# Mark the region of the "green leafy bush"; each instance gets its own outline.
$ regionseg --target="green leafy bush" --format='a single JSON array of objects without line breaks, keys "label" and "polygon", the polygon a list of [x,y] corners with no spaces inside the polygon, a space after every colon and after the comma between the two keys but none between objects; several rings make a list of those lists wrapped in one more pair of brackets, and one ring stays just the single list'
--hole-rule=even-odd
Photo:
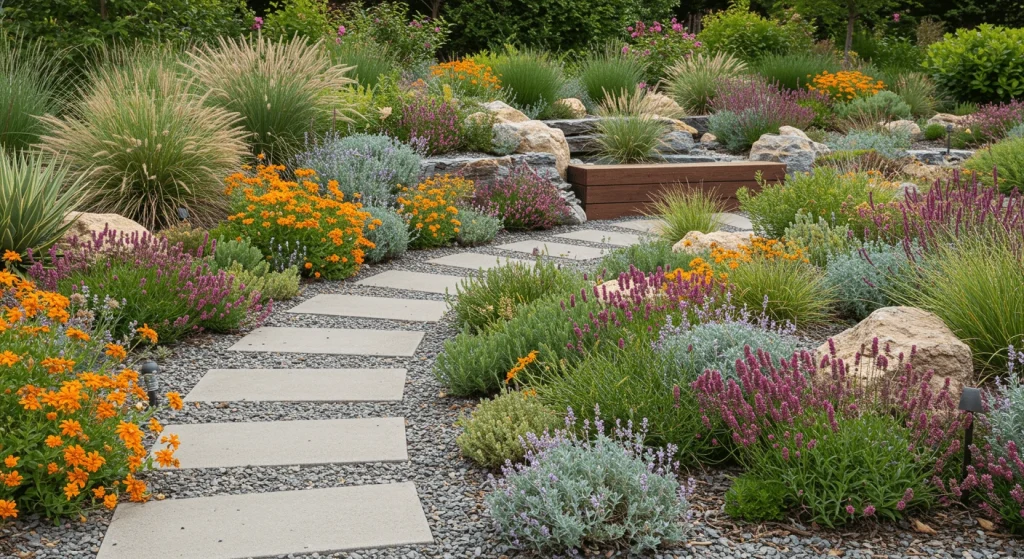
[{"label": "green leafy bush", "polygon": [[700,188],[688,190],[684,185],[676,185],[676,188],[665,192],[649,205],[650,217],[657,217],[663,222],[658,232],[665,240],[675,243],[682,239],[688,232],[695,231],[706,233],[718,230],[720,226],[718,215],[725,211],[725,206],[721,199],[713,193],[708,193]]},{"label": "green leafy bush", "polygon": [[[854,149],[850,150],[842,149],[817,157],[814,164],[815,167],[832,167],[844,173],[859,173],[872,172],[879,175],[886,180],[895,180],[901,176],[905,167],[914,163],[914,159],[906,155],[893,158],[887,157],[872,149]],[[827,141],[828,136],[820,138]]]},{"label": "green leafy bush", "polygon": [[0,146],[10,154],[37,144],[46,127],[38,117],[48,114],[58,114],[62,107],[67,75],[62,69],[64,52],[55,53],[44,50],[42,43],[38,41],[29,42],[23,38],[0,35],[0,107],[4,107],[0,115]]},{"label": "green leafy bush", "polygon": [[492,242],[502,229],[502,220],[475,210],[462,207],[459,212],[460,229],[456,237],[457,242],[462,246],[477,246]]},{"label": "green leafy bush", "polygon": [[36,255],[45,255],[50,247],[59,240],[70,227],[73,222],[63,223],[65,215],[78,204],[84,188],[83,179],[69,180],[69,168],[60,164],[54,164],[37,155],[0,153],[0,252],[12,251],[23,256],[31,249]]},{"label": "green leafy bush", "polygon": [[182,222],[161,230],[158,235],[166,239],[170,246],[181,245],[184,251],[190,254],[197,255],[206,256],[210,255],[214,239],[210,235],[208,231],[200,227],[193,227],[189,222]]},{"label": "green leafy bush", "polygon": [[911,147],[911,137],[907,134],[896,131],[892,132],[882,132],[863,130],[853,130],[845,134],[831,134],[826,137],[825,143],[834,151],[859,151],[872,150],[885,157],[892,159],[903,157],[906,150]]},{"label": "green leafy bush", "polygon": [[755,65],[756,72],[769,82],[791,90],[800,90],[805,89],[815,76],[827,71],[835,73],[842,68],[839,62],[832,54],[822,54],[811,52],[794,52],[786,54],[771,54],[760,59]]},{"label": "green leafy bush", "polygon": [[328,0],[270,0],[269,7],[260,29],[261,33],[275,40],[290,39],[296,35],[315,42],[334,34],[340,21],[340,13],[332,9]]},{"label": "green leafy bush", "polygon": [[957,100],[978,103],[1009,101],[1024,95],[1024,30],[983,24],[974,29],[960,29],[943,40],[929,45],[922,65],[940,87]]},{"label": "green leafy bush", "polygon": [[873,122],[882,122],[908,118],[911,114],[910,106],[901,99],[899,95],[890,91],[881,91],[869,97],[860,97],[849,102],[835,105],[835,111],[840,118],[848,119],[869,120]]},{"label": "green leafy bush", "polygon": [[1014,190],[1024,193],[1024,138],[1013,138],[998,142],[987,147],[978,150],[963,165],[966,170],[975,172],[983,183],[990,186],[994,185],[993,170],[998,174],[998,186],[1001,191],[1008,194]]},{"label": "green leafy bush", "polygon": [[263,266],[268,264],[260,249],[252,245],[248,238],[243,237],[236,239],[227,240],[222,237],[217,243],[213,255],[213,266],[218,270],[227,268],[236,263],[240,264],[244,270],[255,271],[264,270]]},{"label": "green leafy bush", "polygon": [[313,169],[322,182],[337,181],[339,190],[344,193],[346,200],[357,199],[366,205],[387,205],[393,203],[398,185],[415,185],[419,176],[421,156],[410,146],[394,138],[383,135],[356,134],[344,137],[329,133],[318,143],[306,146],[306,150],[295,156],[295,168]]},{"label": "green leafy bush", "polygon": [[82,98],[71,104],[63,118],[49,115],[41,119],[50,129],[42,139],[42,149],[66,160],[75,176],[88,182],[80,202],[81,210],[103,213],[116,213],[134,220],[152,230],[179,222],[177,208],[188,208],[193,223],[207,226],[224,217],[228,202],[223,193],[223,180],[240,166],[246,147],[238,115],[226,109],[206,105],[202,96],[196,95],[196,81],[182,74],[172,53],[140,48],[117,51],[109,61],[91,71]]},{"label": "green leafy bush", "polygon": [[262,273],[245,269],[241,263],[234,262],[224,270],[236,278],[236,287],[244,286],[245,293],[259,293],[261,302],[274,301],[281,301],[291,299],[298,295],[300,288],[300,272],[296,265],[279,272],[269,270],[269,263],[263,262],[265,268],[260,269]]},{"label": "green leafy bush", "polygon": [[639,244],[613,250],[602,259],[597,269],[606,280],[616,280],[621,273],[628,272],[632,266],[643,272],[652,273],[659,268],[666,271],[681,268],[686,269],[693,258],[693,254],[673,252],[672,248],[675,242],[644,237]]},{"label": "green leafy bush", "polygon": [[785,502],[787,491],[782,482],[777,480],[766,480],[750,474],[745,474],[735,478],[725,496],[724,510],[730,517],[752,522],[778,521],[784,518],[786,509]]},{"label": "green leafy bush", "polygon": [[762,309],[767,316],[778,322],[789,322],[800,327],[826,322],[830,316],[830,311],[835,301],[834,291],[826,282],[822,271],[808,263],[781,259],[755,258],[729,271],[728,280],[732,288],[732,301],[738,308]]},{"label": "green leafy bush", "polygon": [[749,3],[738,2],[726,10],[713,13],[703,19],[703,27],[697,38],[712,52],[725,52],[749,62],[752,62],[771,54],[808,51],[813,41],[812,30],[805,22],[794,20],[781,23],[763,17],[749,10]]},{"label": "green leafy bush", "polygon": [[633,92],[644,79],[645,65],[640,58],[627,55],[613,49],[606,48],[603,53],[594,53],[589,55],[581,65],[578,73],[580,81],[588,96],[592,99],[601,99],[608,95],[619,96]]},{"label": "green leafy bush", "polygon": [[519,462],[525,456],[528,444],[524,445],[529,433],[540,436],[546,433],[552,433],[561,426],[561,419],[552,409],[546,406],[534,395],[516,391],[507,391],[490,400],[482,400],[469,416],[462,415],[455,425],[464,430],[455,440],[463,455],[486,468],[498,468],[508,461]]},{"label": "green leafy bush", "polygon": [[787,227],[796,221],[796,215],[802,210],[812,216],[835,217],[837,223],[845,223],[845,216],[853,213],[856,206],[869,201],[869,194],[875,204],[885,203],[895,198],[895,189],[863,173],[848,176],[835,169],[823,167],[816,170],[814,174],[797,174],[791,177],[783,184],[764,184],[760,193],[752,195],[748,189],[741,189],[737,195],[742,210],[748,214],[756,231],[766,237],[778,238],[783,236]]},{"label": "green leafy bush", "polygon": [[927,124],[923,131],[924,139],[928,141],[936,141],[944,139],[947,135],[947,131],[944,125],[937,123]]},{"label": "green leafy bush", "polygon": [[510,103],[523,110],[531,108],[540,116],[560,98],[560,93],[565,81],[562,65],[549,54],[543,51],[527,49],[508,49],[503,55],[499,56],[493,64],[493,70],[500,80],[502,89]]},{"label": "green leafy bush", "polygon": [[576,272],[560,269],[554,262],[539,260],[533,264],[512,263],[482,271],[462,281],[457,288],[456,295],[449,297],[449,304],[455,312],[457,323],[473,332],[482,332],[516,316],[521,308],[548,295],[567,296],[586,286],[587,282]]},{"label": "green leafy bush", "polygon": [[792,328],[774,324],[766,318],[756,320],[748,317],[702,323],[691,326],[684,324],[679,327],[666,326],[662,331],[659,341],[659,352],[670,363],[668,377],[674,383],[687,386],[706,370],[719,371],[724,379],[737,379],[736,362],[745,358],[747,347],[753,352],[763,350],[778,358],[790,358],[800,347],[799,341],[792,333]]},{"label": "green leafy bush", "polygon": [[371,220],[380,221],[378,225],[368,226],[364,236],[373,243],[376,247],[366,250],[366,259],[370,262],[379,262],[400,257],[407,251],[410,241],[410,235],[407,222],[393,210],[388,208],[374,207],[365,207],[364,210],[370,214]]},{"label": "green leafy bush", "polygon": [[302,148],[308,133],[317,134],[326,130],[336,116],[332,111],[345,108],[340,97],[331,93],[353,83],[346,75],[348,68],[334,64],[321,43],[311,44],[301,37],[278,41],[257,37],[220,38],[216,44],[201,46],[190,52],[191,61],[188,66],[208,93],[207,103],[241,115],[241,123],[252,136],[250,140],[254,154],[264,153],[274,161],[285,162]]},{"label": "green leafy bush", "polygon": [[843,315],[860,321],[878,308],[892,305],[894,300],[887,294],[891,277],[905,275],[910,272],[910,265],[904,247],[878,244],[868,244],[864,248],[830,257],[826,269],[826,281],[837,292],[837,309]]},{"label": "green leafy bush", "polygon": [[710,106],[720,85],[725,81],[739,77],[747,71],[747,65],[738,58],[723,52],[719,52],[712,56],[704,53],[699,53],[690,57],[681,59],[668,70],[666,91],[682,108],[690,114],[704,115],[710,112]]},{"label": "green leafy bush", "polygon": [[849,226],[845,225],[838,225],[823,216],[818,216],[817,223],[811,215],[799,210],[792,224],[785,229],[784,239],[795,243],[804,249],[808,260],[813,264],[820,267],[824,267],[832,255],[845,254],[855,245]]},{"label": "green leafy bush", "polygon": [[438,50],[446,44],[450,25],[444,18],[410,17],[408,3],[404,2],[386,0],[367,7],[359,2],[348,3],[345,7],[343,19],[345,29],[338,29],[336,41],[340,39],[343,44],[348,42],[381,45],[397,63],[401,67],[416,73],[426,70],[426,65],[434,63]]}]

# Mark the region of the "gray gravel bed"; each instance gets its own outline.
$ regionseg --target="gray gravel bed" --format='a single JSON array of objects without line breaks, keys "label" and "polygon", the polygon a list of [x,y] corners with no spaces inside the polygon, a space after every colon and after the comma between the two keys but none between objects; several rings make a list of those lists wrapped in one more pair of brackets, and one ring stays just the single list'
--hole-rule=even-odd
[{"label": "gray gravel bed", "polygon": [[[467,249],[454,247],[428,251],[413,251],[397,261],[367,267],[353,280],[304,284],[300,297],[277,305],[265,325],[425,331],[424,339],[413,357],[381,357],[235,352],[226,351],[244,334],[200,335],[175,346],[170,357],[161,364],[163,386],[187,394],[209,368],[400,368],[409,370],[402,402],[358,403],[317,403],[245,402],[188,404],[179,412],[161,412],[164,424],[374,417],[405,417],[410,462],[157,471],[143,474],[156,497],[170,499],[411,481],[415,483],[436,542],[432,544],[331,554],[294,554],[287,557],[323,557],[357,559],[523,557],[497,540],[483,503],[487,473],[461,457],[454,441],[459,431],[452,425],[475,401],[441,396],[443,390],[430,369],[444,342],[456,334],[450,313],[438,323],[408,322],[286,313],[287,309],[321,293],[341,293],[444,301],[444,295],[356,285],[352,281],[391,269],[466,275],[471,271],[427,264],[426,260],[467,250],[500,256],[524,256],[490,246]],[[735,524],[722,513],[721,498],[728,486],[728,471],[698,476],[699,490],[694,504],[696,527],[688,543],[652,557],[702,557],[713,558],[780,557],[793,558],[830,557],[830,550],[841,549],[848,558],[911,557],[965,558],[978,559],[1024,556],[1017,541],[986,536],[967,515],[938,511],[952,519],[925,518],[940,534],[928,537],[910,531],[908,525],[866,524],[841,534],[790,525],[767,526]],[[67,521],[57,526],[34,517],[0,526],[0,557],[26,559],[94,559],[112,513],[100,509],[89,513],[87,522]],[[596,245],[552,237],[558,233],[587,228],[620,232],[612,220],[541,232],[502,233],[495,244],[528,239],[543,239],[567,244]],[[585,269],[596,265],[597,260],[580,262],[558,259],[561,264]]]}]

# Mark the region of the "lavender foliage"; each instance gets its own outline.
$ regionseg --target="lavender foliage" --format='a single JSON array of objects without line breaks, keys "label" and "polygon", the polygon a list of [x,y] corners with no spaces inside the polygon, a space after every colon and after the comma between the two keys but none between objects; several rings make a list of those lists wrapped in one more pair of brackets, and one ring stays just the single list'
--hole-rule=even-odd
[{"label": "lavender foliage", "polygon": [[826,102],[822,94],[811,91],[782,89],[778,85],[750,79],[726,81],[719,85],[711,105],[714,112],[709,122],[709,128],[728,149],[735,152],[746,151],[762,134],[779,132],[779,127],[785,125],[803,129],[809,126],[815,119],[814,108],[800,104],[813,99]]},{"label": "lavender foliage", "polygon": [[388,136],[360,134],[344,137],[329,133],[324,139],[314,143],[307,143],[306,150],[295,157],[294,166],[298,168],[307,168],[316,171],[323,185],[335,180],[347,200],[358,200],[367,205],[385,206],[392,203],[398,185],[415,185],[419,177],[421,156],[415,148]]}]

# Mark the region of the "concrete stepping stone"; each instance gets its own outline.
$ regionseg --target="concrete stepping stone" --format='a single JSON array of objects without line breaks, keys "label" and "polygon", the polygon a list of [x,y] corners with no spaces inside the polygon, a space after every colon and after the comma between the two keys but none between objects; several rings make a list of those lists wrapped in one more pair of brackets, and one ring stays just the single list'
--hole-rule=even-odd
[{"label": "concrete stepping stone", "polygon": [[165,500],[139,504],[126,503],[118,506],[103,540],[97,559],[242,559],[250,557],[271,557],[292,554],[328,553],[361,549],[433,543],[433,538],[414,484],[401,483]]},{"label": "concrete stepping stone", "polygon": [[320,328],[276,327],[262,327],[254,330],[228,349],[232,351],[250,351],[347,355],[397,356],[412,356],[424,336],[424,332],[383,330]]},{"label": "concrete stepping stone", "polygon": [[623,247],[638,244],[641,240],[640,236],[627,233],[612,232],[590,229],[583,229],[583,230],[555,235],[555,237],[560,238],[572,239],[581,241],[613,245]]},{"label": "concrete stepping stone", "polygon": [[186,401],[205,402],[234,402],[243,401],[266,402],[357,402],[396,401],[402,400],[406,374],[406,369],[214,369],[207,372],[185,398]]},{"label": "concrete stepping stone", "polygon": [[716,218],[721,224],[737,228],[743,231],[752,230],[753,228],[751,221],[746,216],[728,212],[715,214]]},{"label": "concrete stepping stone", "polygon": [[[177,434],[182,442],[175,454],[182,468],[220,468],[254,466],[271,466],[408,461],[404,419],[399,417],[387,418],[376,418],[185,424],[166,426],[166,432]],[[163,448],[158,441],[154,444],[153,451]]]},{"label": "concrete stepping stone", "polygon": [[373,318],[423,322],[436,322],[442,318],[448,307],[443,301],[405,299],[338,294],[320,294],[286,311],[295,314],[312,314],[351,317]]},{"label": "concrete stepping stone", "polygon": [[631,229],[644,232],[656,234],[659,233],[659,230],[663,223],[660,219],[639,219],[636,220],[612,223],[610,224],[614,226]]},{"label": "concrete stepping stone", "polygon": [[598,258],[605,255],[609,250],[599,248],[570,245],[552,242],[528,240],[500,245],[496,248],[532,254],[537,253],[555,257],[577,260],[586,260]]},{"label": "concrete stepping stone", "polygon": [[430,260],[428,262],[434,264],[477,270],[481,269],[485,270],[513,263],[519,263],[533,266],[533,262],[514,258],[500,257],[493,255],[470,252],[462,252]]},{"label": "concrete stepping stone", "polygon": [[355,284],[416,291],[444,294],[449,291],[454,293],[459,283],[466,278],[458,276],[426,273],[401,270],[390,270],[359,280]]}]

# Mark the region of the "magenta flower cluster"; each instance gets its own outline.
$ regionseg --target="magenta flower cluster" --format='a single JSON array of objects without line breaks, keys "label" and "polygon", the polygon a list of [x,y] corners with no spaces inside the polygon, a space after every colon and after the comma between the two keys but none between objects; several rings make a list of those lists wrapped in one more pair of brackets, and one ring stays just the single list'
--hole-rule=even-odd
[{"label": "magenta flower cluster", "polygon": [[539,175],[525,163],[514,165],[506,176],[489,183],[478,185],[474,197],[474,206],[483,213],[502,219],[505,228],[511,230],[523,230],[548,229],[564,221],[569,215],[571,211],[566,201],[562,198],[558,189],[551,181]]},{"label": "magenta flower cluster", "polygon": [[1013,127],[1024,122],[1024,102],[1013,100],[1007,103],[991,103],[980,106],[976,112],[967,117],[965,124],[975,138],[983,142],[999,140],[1005,138]]},{"label": "magenta flower cluster", "polygon": [[443,99],[424,95],[418,95],[409,99],[401,106],[394,132],[399,139],[408,142],[424,142],[427,155],[435,155],[447,153],[457,150],[464,142],[461,124],[457,110],[453,104]]},{"label": "magenta flower cluster", "polygon": [[816,101],[827,104],[828,100],[826,95],[808,90],[790,90],[782,88],[775,84],[753,79],[726,80],[719,85],[711,105],[715,112],[728,111],[738,115],[741,121],[750,121],[751,125],[776,129],[780,126],[786,125],[804,129],[814,121],[815,113],[813,109],[803,104],[808,101]]},{"label": "magenta flower cluster", "polygon": [[688,33],[683,25],[674,18],[667,24],[655,21],[649,25],[640,20],[626,28],[630,35],[630,43],[623,46],[621,52],[643,58],[648,67],[647,72],[648,82],[654,83],[663,77],[668,66],[681,58],[687,58],[702,48],[702,43],[696,39],[696,34]]}]

